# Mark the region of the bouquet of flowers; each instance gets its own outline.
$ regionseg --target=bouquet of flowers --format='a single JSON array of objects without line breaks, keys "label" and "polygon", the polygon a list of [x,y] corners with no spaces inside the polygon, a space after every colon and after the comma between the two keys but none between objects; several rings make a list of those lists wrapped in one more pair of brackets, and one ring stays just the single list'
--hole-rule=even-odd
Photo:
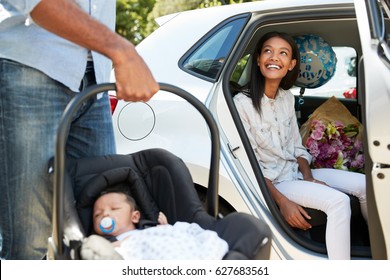
[{"label": "bouquet of flowers", "polygon": [[359,172],[363,172],[364,164],[364,159],[362,146],[362,142],[357,137],[359,130],[359,126],[356,124],[349,124],[345,126],[343,123],[338,121],[325,123],[324,121],[315,119],[313,120],[310,134],[306,141],[305,145],[312,156],[312,164],[314,168],[334,168]]},{"label": "bouquet of flowers", "polygon": [[308,120],[301,128],[301,133],[304,145],[312,156],[312,168],[332,168],[364,173],[364,163],[363,148],[361,139],[361,135],[362,126],[355,117],[353,117],[345,106],[335,98],[331,98],[317,109]]}]

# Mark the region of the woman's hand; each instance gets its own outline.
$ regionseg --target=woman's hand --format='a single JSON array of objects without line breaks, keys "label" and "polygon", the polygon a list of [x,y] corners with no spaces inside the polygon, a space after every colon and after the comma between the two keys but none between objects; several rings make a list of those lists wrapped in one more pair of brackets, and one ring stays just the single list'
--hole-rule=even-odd
[{"label": "woman's hand", "polygon": [[319,180],[312,178],[307,178],[309,179],[305,179],[303,180],[307,181],[320,184],[327,186],[328,186],[326,183],[320,180]]},{"label": "woman's hand", "polygon": [[311,227],[310,223],[307,222],[306,219],[310,220],[311,218],[305,210],[299,205],[291,201],[286,198],[279,206],[281,213],[289,225],[295,228],[298,228],[304,230],[310,229]]},{"label": "woman's hand", "polygon": [[311,225],[305,219],[312,219],[305,210],[299,205],[291,201],[276,189],[271,180],[265,178],[266,183],[270,191],[272,196],[279,208],[283,217],[290,226],[301,229],[306,230],[311,228]]}]

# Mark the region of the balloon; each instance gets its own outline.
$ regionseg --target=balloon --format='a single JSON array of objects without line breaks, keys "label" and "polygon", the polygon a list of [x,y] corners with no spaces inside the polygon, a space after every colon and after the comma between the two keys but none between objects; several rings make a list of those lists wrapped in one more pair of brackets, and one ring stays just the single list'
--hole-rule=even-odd
[{"label": "balloon", "polygon": [[310,34],[296,36],[294,37],[301,55],[300,68],[300,72],[295,85],[299,87],[310,88],[316,88],[321,86],[328,82],[333,76],[335,72],[337,60],[336,55],[331,46],[322,38],[316,35]]}]

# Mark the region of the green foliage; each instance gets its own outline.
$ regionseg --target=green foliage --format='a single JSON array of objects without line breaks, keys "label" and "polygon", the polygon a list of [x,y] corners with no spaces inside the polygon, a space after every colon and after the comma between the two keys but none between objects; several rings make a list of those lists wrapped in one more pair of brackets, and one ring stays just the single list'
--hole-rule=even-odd
[{"label": "green foliage", "polygon": [[199,6],[199,8],[205,8],[213,6],[219,6],[223,4],[234,4],[248,2],[255,2],[252,0],[226,0],[222,1],[216,0],[203,0],[205,1],[200,1],[202,2]]},{"label": "green foliage", "polygon": [[148,20],[148,16],[153,9],[153,8],[157,0],[117,0],[116,31],[118,33],[129,40],[136,45],[144,38],[149,34],[147,30]]},{"label": "green foliage", "polygon": [[182,11],[195,9],[199,7],[199,5],[205,0],[157,0],[157,2],[153,10],[152,14],[156,17],[165,15]]},{"label": "green foliage", "polygon": [[217,0],[204,0],[206,1],[202,1],[202,2],[199,6],[199,8],[206,8],[214,6],[218,6],[222,5],[222,2]]},{"label": "green foliage", "polygon": [[236,82],[234,83],[239,84],[239,79],[240,81],[241,75],[242,75],[245,68],[247,66],[250,55],[251,54],[248,54],[246,55],[240,59],[236,66],[234,71],[232,75],[231,81]]},{"label": "green foliage", "polygon": [[157,28],[157,26],[153,19],[161,16],[182,11],[203,8],[225,4],[230,4],[246,2],[254,2],[251,0],[117,0],[116,32],[129,40],[136,45]]}]

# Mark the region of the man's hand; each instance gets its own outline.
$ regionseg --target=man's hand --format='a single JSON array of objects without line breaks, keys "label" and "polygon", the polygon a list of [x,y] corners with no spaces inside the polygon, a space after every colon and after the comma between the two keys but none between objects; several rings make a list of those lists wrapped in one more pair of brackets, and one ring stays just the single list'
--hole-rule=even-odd
[{"label": "man's hand", "polygon": [[31,12],[30,14],[36,24],[55,34],[83,47],[100,53],[112,60],[116,77],[117,97],[126,101],[147,101],[160,89],[146,64],[136,51],[133,44],[98,21],[93,18],[81,9],[74,1],[64,0],[42,0]]},{"label": "man's hand", "polygon": [[114,66],[115,76],[116,80],[117,96],[118,99],[122,99],[126,101],[147,101],[159,90],[159,86],[153,77],[149,69],[143,60],[138,54],[132,44],[126,41],[122,43],[126,48],[115,54],[112,58]]}]

